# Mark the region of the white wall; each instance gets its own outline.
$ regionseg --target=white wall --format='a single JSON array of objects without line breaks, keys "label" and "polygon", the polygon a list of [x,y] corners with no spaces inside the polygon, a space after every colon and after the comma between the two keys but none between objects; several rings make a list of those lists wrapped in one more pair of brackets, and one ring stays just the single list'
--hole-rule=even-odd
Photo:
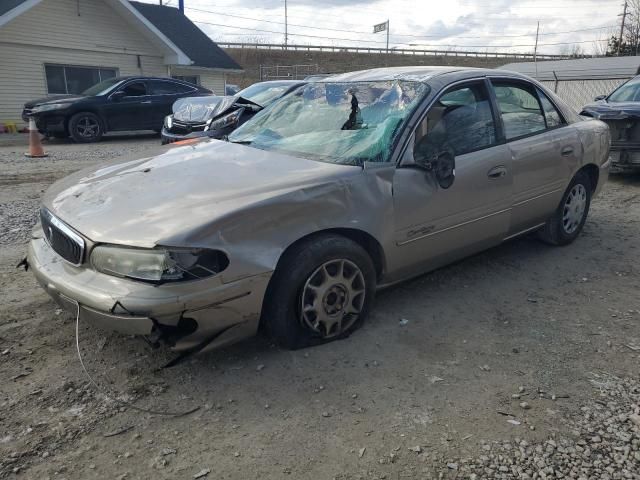
[{"label": "white wall", "polygon": [[195,75],[199,77],[200,85],[213,91],[217,95],[225,95],[225,74],[217,72],[209,72],[205,70],[194,68],[171,66],[171,75]]}]

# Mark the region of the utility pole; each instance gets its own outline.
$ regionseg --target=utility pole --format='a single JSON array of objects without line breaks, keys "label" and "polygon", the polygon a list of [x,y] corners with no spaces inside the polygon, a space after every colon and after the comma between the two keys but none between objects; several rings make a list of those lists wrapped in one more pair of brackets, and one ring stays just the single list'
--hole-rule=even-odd
[{"label": "utility pole", "polygon": [[620,16],[622,16],[620,33],[619,37],[618,52],[617,51],[618,56],[620,56],[622,52],[623,32],[624,34],[625,20],[626,20],[628,3],[627,0],[625,0],[623,14]]},{"label": "utility pole", "polygon": [[534,54],[534,61],[536,76],[536,80],[538,76],[537,57],[537,52],[539,33],[539,29],[540,23],[538,20],[537,24],[536,37],[535,41]]},{"label": "utility pole", "polygon": [[284,44],[285,50],[287,49],[288,41],[288,21],[287,4],[287,0],[284,0],[285,8],[285,31]]}]

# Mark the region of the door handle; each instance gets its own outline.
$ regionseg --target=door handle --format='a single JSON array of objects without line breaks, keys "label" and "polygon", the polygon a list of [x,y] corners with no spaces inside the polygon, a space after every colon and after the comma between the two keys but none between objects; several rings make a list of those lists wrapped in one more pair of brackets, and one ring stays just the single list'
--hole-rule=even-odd
[{"label": "door handle", "polygon": [[568,147],[564,147],[561,151],[561,155],[564,156],[570,156],[574,151],[573,147],[569,146]]},{"label": "door handle", "polygon": [[507,168],[504,166],[496,166],[491,169],[486,175],[490,178],[500,178],[506,176],[507,172]]},{"label": "door handle", "polygon": [[152,102],[151,100],[148,100],[140,102],[140,104],[151,104]]}]

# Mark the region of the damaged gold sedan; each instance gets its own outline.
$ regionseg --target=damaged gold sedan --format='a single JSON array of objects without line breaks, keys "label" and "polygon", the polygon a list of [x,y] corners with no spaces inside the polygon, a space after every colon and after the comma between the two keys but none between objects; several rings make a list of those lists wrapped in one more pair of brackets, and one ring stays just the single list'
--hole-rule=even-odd
[{"label": "damaged gold sedan", "polygon": [[561,245],[574,241],[585,223],[591,199],[598,193],[608,176],[609,132],[603,122],[583,120],[541,85],[516,73],[448,67],[400,67],[342,74],[304,85],[267,108],[231,134],[227,141],[209,140],[164,148],[144,157],[81,171],[53,185],[44,197],[40,223],[29,246],[28,261],[40,283],[55,300],[99,327],[144,336],[187,352],[224,345],[252,335],[262,326],[280,345],[293,349],[345,337],[361,325],[372,305],[376,289],[412,277],[487,248],[518,235],[536,230],[546,242]]}]

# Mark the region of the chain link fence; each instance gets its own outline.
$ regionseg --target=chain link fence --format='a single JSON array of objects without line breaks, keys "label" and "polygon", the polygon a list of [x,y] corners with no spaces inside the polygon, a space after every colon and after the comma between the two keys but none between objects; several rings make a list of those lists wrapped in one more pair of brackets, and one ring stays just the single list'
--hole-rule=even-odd
[{"label": "chain link fence", "polygon": [[301,80],[311,75],[318,74],[319,72],[319,67],[316,63],[309,65],[282,65],[270,66],[260,65],[260,81],[275,80],[284,80],[288,79],[295,80]]},{"label": "chain link fence", "polygon": [[570,79],[542,80],[541,83],[554,92],[569,105],[577,111],[581,111],[583,106],[594,101],[596,96],[609,94],[620,85],[630,78],[599,78],[597,79]]}]

